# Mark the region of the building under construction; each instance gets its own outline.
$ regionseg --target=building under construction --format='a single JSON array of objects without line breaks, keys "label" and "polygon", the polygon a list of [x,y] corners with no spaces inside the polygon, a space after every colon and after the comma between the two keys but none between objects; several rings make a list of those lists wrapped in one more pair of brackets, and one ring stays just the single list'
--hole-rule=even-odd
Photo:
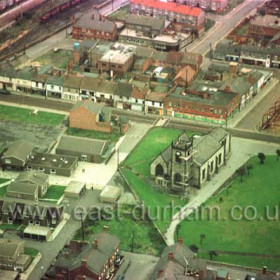
[{"label": "building under construction", "polygon": [[274,104],[274,106],[269,109],[264,115],[262,121],[261,128],[262,130],[269,129],[275,127],[280,127],[280,97]]}]

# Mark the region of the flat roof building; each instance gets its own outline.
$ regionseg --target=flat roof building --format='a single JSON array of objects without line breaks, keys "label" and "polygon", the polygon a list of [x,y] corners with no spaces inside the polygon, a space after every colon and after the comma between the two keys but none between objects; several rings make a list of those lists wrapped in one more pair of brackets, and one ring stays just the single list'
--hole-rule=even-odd
[{"label": "flat roof building", "polygon": [[29,170],[37,170],[44,173],[49,174],[70,177],[78,165],[78,158],[74,156],[55,154],[37,153],[30,157],[28,161],[27,168]]}]

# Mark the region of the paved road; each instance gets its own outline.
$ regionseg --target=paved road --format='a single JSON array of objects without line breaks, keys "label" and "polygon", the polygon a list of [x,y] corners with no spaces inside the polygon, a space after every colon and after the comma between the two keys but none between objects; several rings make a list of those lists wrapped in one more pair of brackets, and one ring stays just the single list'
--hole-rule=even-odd
[{"label": "paved road", "polygon": [[261,124],[263,116],[272,106],[276,101],[276,100],[280,99],[279,82],[278,82],[268,94],[247,114],[245,118],[240,121],[235,127],[243,129],[247,129],[250,130],[255,129]]},{"label": "paved road", "polygon": [[215,28],[211,30],[208,34],[187,47],[187,51],[190,51],[201,54],[208,53],[211,43],[213,47],[227,35],[232,29],[236,24],[242,20],[252,12],[253,12],[255,8],[263,4],[266,0],[246,0],[245,2],[237,7],[225,16],[221,17],[221,16],[217,17],[218,22]]},{"label": "paved road", "polygon": [[[271,144],[271,143],[248,140],[232,137],[232,152],[226,166],[220,170],[220,172],[213,177],[213,179],[205,184],[202,189],[197,191],[197,193],[183,209],[176,214],[174,216],[169,228],[165,234],[165,238],[168,245],[174,244],[174,234],[177,226],[183,219],[189,215],[216,192],[224,182],[228,180],[240,166],[244,164],[252,155],[256,155],[257,153],[262,152],[266,154],[271,154],[275,155],[276,149],[279,149],[279,144]],[[185,236],[181,237],[186,240],[189,237]]]}]

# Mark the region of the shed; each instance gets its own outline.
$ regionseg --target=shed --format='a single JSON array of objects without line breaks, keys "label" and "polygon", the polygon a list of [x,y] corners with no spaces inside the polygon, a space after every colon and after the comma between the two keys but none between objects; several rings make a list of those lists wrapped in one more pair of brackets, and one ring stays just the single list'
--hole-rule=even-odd
[{"label": "shed", "polygon": [[66,198],[79,198],[82,194],[84,191],[86,187],[86,184],[84,182],[72,181],[68,184],[68,185],[64,192],[64,194]]},{"label": "shed", "polygon": [[116,203],[119,198],[121,193],[121,189],[120,188],[115,186],[107,185],[101,193],[100,196],[100,200],[101,202],[112,203]]},{"label": "shed", "polygon": [[26,227],[23,233],[23,234],[25,238],[29,238],[37,240],[47,241],[51,235],[52,232],[50,228],[49,227],[37,226],[30,225]]}]

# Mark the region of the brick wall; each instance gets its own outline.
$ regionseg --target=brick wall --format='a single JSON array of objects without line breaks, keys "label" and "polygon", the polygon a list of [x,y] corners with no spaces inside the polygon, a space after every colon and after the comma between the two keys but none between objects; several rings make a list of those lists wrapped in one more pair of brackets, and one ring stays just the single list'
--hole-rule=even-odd
[{"label": "brick wall", "polygon": [[72,128],[77,128],[87,130],[92,130],[104,132],[111,132],[111,127],[110,123],[104,123],[96,122],[96,120],[97,116],[94,114],[90,112],[83,107],[80,107],[75,110],[70,112],[69,117],[69,127]]}]

